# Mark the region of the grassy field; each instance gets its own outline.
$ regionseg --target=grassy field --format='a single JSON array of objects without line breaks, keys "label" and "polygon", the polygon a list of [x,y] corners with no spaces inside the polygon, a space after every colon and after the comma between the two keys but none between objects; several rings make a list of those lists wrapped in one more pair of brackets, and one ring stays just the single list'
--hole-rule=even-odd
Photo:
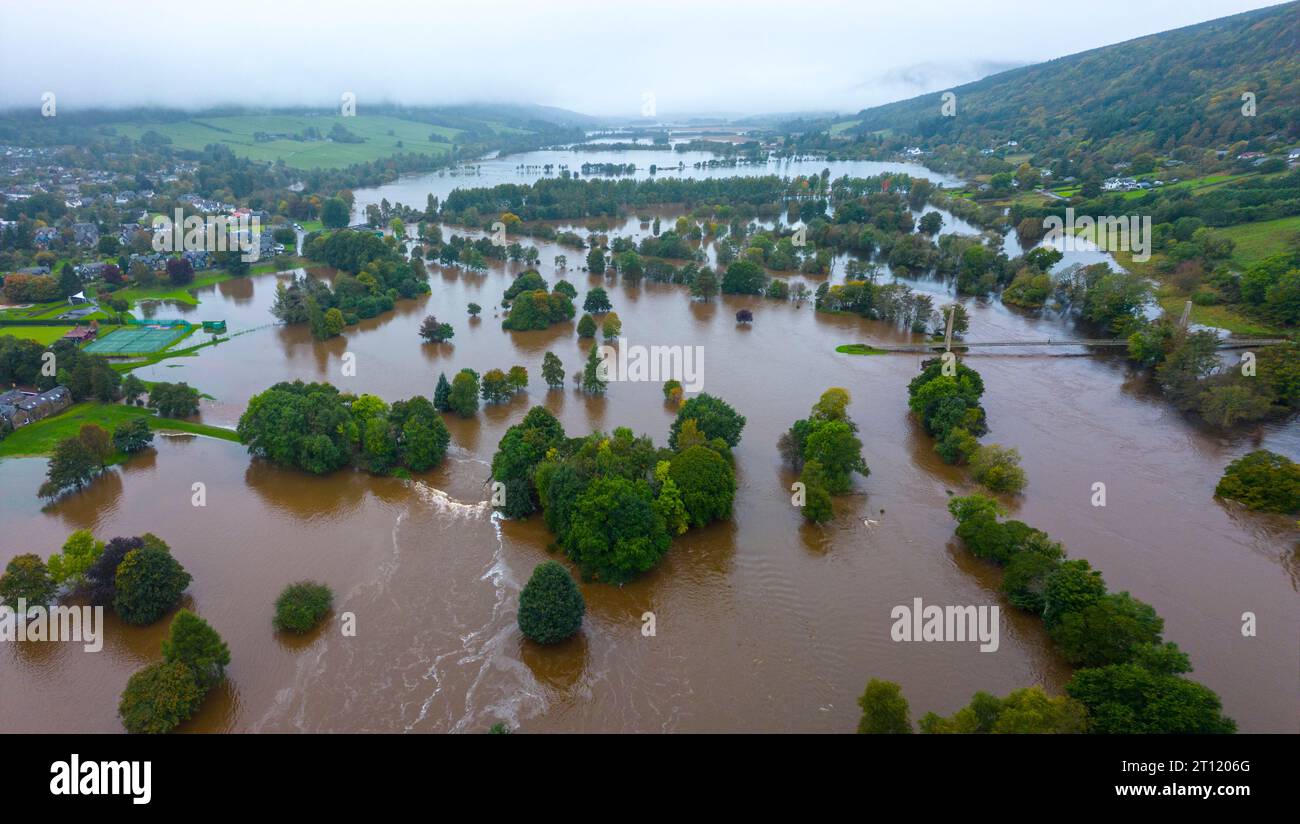
[{"label": "grassy field", "polygon": [[[238,436],[231,430],[189,421],[159,418],[151,410],[119,404],[87,402],[77,404],[60,414],[20,428],[0,442],[0,457],[37,456],[49,455],[60,440],[77,435],[83,424],[94,423],[111,432],[122,422],[136,418],[144,418],[152,430],[197,434],[238,442]],[[113,462],[118,462],[126,456],[118,454]]]},{"label": "grassy field", "polygon": [[1230,238],[1234,241],[1233,262],[1239,266],[1247,266],[1261,259],[1285,251],[1289,238],[1300,233],[1300,215],[1273,220],[1242,224],[1212,230],[1217,234]]},{"label": "grassy field", "polygon": [[[345,167],[356,163],[372,161],[401,153],[440,155],[447,153],[452,143],[430,141],[430,134],[437,134],[453,142],[460,130],[386,116],[296,115],[248,115],[208,117],[169,123],[119,123],[112,126],[118,134],[137,140],[149,130],[168,137],[177,149],[200,150],[212,143],[226,144],[237,155],[257,161],[272,162],[283,160],[290,167],[301,169]],[[301,141],[287,138],[261,142],[254,140],[254,133],[295,135],[313,127],[322,137],[328,135],[336,124],[341,124],[353,134],[364,139],[362,143],[337,143],[326,140]],[[499,133],[518,131],[501,127]]]},{"label": "grassy field", "polygon": [[835,123],[830,126],[828,133],[833,136],[844,132],[857,126],[862,121],[858,120],[849,120]]},{"label": "grassy field", "polygon": [[856,343],[840,345],[836,347],[836,352],[840,353],[858,355],[877,355],[888,354],[886,350],[878,349],[865,344]]},{"label": "grassy field", "polygon": [[[137,287],[128,287],[104,296],[124,300],[133,305],[141,301],[149,300],[158,301],[174,301],[190,305],[197,305],[201,302],[193,292],[197,289],[226,281],[236,277],[221,269],[208,269],[196,273],[195,278],[191,283],[183,286],[175,286],[169,283],[147,288]],[[270,261],[252,265],[247,276],[253,276],[278,272],[282,268]],[[305,265],[305,259],[295,256],[289,256],[291,260],[290,268]]]}]

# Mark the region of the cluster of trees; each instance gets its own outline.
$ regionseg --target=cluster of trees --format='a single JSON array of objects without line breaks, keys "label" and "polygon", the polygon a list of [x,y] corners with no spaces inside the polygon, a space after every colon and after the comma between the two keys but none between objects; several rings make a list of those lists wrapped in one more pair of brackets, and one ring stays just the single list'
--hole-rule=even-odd
[{"label": "cluster of trees", "polygon": [[565,280],[558,281],[553,291],[548,292],[546,282],[536,270],[528,270],[518,275],[504,295],[503,305],[509,305],[510,309],[503,321],[503,329],[519,331],[547,329],[552,324],[572,320],[576,312],[573,300],[576,296],[576,289]]},{"label": "cluster of trees", "polygon": [[648,436],[637,436],[624,427],[611,434],[595,433],[583,438],[568,438],[558,420],[542,406],[531,409],[521,423],[508,429],[492,460],[492,478],[504,488],[503,514],[518,519],[540,510],[557,542],[586,578],[621,584],[657,566],[676,535],[730,517],[736,486],[731,450],[739,441],[745,419],[722,400],[703,393],[683,405],[671,429],[668,449],[656,448]]},{"label": "cluster of trees", "polygon": [[1230,462],[1216,488],[1216,495],[1239,502],[1251,510],[1295,515],[1300,513],[1300,465],[1282,455],[1266,450],[1257,450]]},{"label": "cluster of trees", "polygon": [[1019,465],[1019,452],[995,444],[980,445],[977,438],[987,431],[985,413],[979,401],[984,389],[982,379],[977,372],[954,358],[950,362],[940,359],[932,359],[924,363],[922,372],[909,383],[909,408],[930,436],[936,439],[935,450],[947,464],[969,464],[974,479],[994,492],[1018,493],[1026,484],[1026,477]]},{"label": "cluster of trees", "polygon": [[847,412],[850,396],[846,389],[835,387],[825,391],[813,406],[809,418],[798,420],[779,439],[778,448],[783,458],[799,475],[803,496],[802,513],[808,520],[819,523],[829,521],[833,516],[832,495],[845,495],[852,487],[852,476],[855,472],[865,477],[870,473],[862,454],[862,444],[857,435],[857,426]]},{"label": "cluster of trees", "polygon": [[52,604],[60,594],[85,595],[92,604],[111,608],[126,623],[141,625],[153,623],[175,606],[192,578],[172,556],[168,545],[156,536],[147,533],[139,537],[117,537],[106,543],[96,539],[89,530],[79,530],[71,534],[59,552],[51,555],[47,564],[36,554],[19,555],[10,560],[0,580],[0,599],[16,610],[20,598],[30,606]]},{"label": "cluster of trees", "polygon": [[528,382],[528,374],[526,368],[519,365],[514,365],[507,372],[496,368],[489,370],[482,375],[480,382],[480,393],[484,403],[489,404],[503,403],[516,394],[526,390]]},{"label": "cluster of trees", "polygon": [[1300,234],[1297,234],[1286,251],[1262,259],[1249,266],[1239,274],[1226,266],[1218,270],[1208,279],[1215,290],[1212,302],[1201,299],[1206,292],[1202,291],[1192,294],[1197,303],[1222,302],[1238,306],[1248,313],[1282,327],[1293,327],[1300,323]]},{"label": "cluster of trees", "polygon": [[1050,273],[1052,267],[1063,258],[1063,253],[1049,247],[1038,247],[1027,252],[1024,256],[1013,261],[1011,265],[1015,273],[1013,278],[1003,291],[1001,297],[1003,302],[1010,305],[1033,309],[1042,307],[1053,294],[1055,289],[1055,283]]},{"label": "cluster of trees", "polygon": [[181,609],[176,615],[162,644],[162,660],[145,667],[131,676],[119,702],[119,716],[128,732],[135,733],[161,734],[169,732],[195,714],[210,690],[222,681],[231,659],[229,649],[219,634],[201,617],[187,609]]},{"label": "cluster of trees", "polygon": [[395,238],[378,238],[372,233],[343,230],[327,234],[313,233],[304,243],[304,254],[310,259],[323,262],[341,271],[332,286],[309,275],[296,276],[287,284],[278,285],[272,313],[284,323],[309,323],[314,338],[325,339],[338,335],[348,326],[390,310],[398,299],[415,297],[429,292],[425,267],[419,258],[405,259]]},{"label": "cluster of trees", "polygon": [[[479,374],[474,370],[465,367],[455,375],[452,381],[448,382],[444,373],[440,373],[433,400],[433,407],[440,412],[453,412],[462,418],[472,417],[478,410],[481,387]],[[526,372],[523,381],[526,386]]]},{"label": "cluster of trees", "polygon": [[56,443],[47,466],[46,479],[38,489],[38,497],[53,499],[69,489],[78,490],[90,483],[99,473],[116,460],[118,453],[133,454],[150,446],[155,438],[145,418],[135,418],[120,423],[111,433],[94,423],[82,424],[77,435],[62,439]]},{"label": "cluster of trees", "polygon": [[425,317],[419,330],[419,334],[426,342],[441,343],[451,339],[454,335],[454,330],[450,323],[440,323],[433,314]]},{"label": "cluster of trees", "polygon": [[915,292],[905,284],[896,282],[880,285],[869,279],[848,279],[845,283],[833,285],[826,283],[819,285],[815,293],[814,306],[817,311],[832,313],[853,313],[869,318],[891,322],[915,332],[924,332],[932,320],[934,313],[933,299],[928,295]]},{"label": "cluster of trees", "polygon": [[503,184],[488,188],[458,189],[449,194],[442,205],[441,216],[447,222],[478,226],[506,210],[525,221],[613,217],[643,207],[667,204],[721,204],[758,206],[778,203],[787,195],[796,191],[790,182],[774,175],[758,177],[723,177],[702,179],[654,178],[643,180],[582,180],[563,173],[560,177],[542,179],[530,184]]},{"label": "cluster of trees", "polygon": [[[8,336],[0,336],[0,385],[9,386],[16,384],[36,387],[43,391],[58,385],[66,386],[76,401],[95,400],[110,402],[120,398],[122,378],[106,358],[85,352],[74,343],[60,340],[48,347],[34,341]],[[53,354],[54,374],[46,374],[47,352]]]},{"label": "cluster of trees", "polygon": [[1181,676],[1191,670],[1189,659],[1175,644],[1163,641],[1163,621],[1151,606],[1125,592],[1109,592],[1100,572],[1083,559],[1068,560],[1062,547],[1048,535],[1017,520],[1001,521],[998,502],[980,495],[952,498],[948,508],[958,523],[956,533],[973,555],[1004,567],[1002,590],[1013,606],[1040,617],[1064,657],[1078,669],[1066,688],[1068,694],[1087,708],[1089,730],[1102,733],[1210,733],[1235,731],[1235,723],[1222,715],[1219,697],[1206,687]]},{"label": "cluster of trees", "polygon": [[[1071,734],[1087,732],[1087,708],[1080,702],[1067,696],[1050,697],[1040,686],[1035,686],[1013,691],[1003,699],[985,692],[977,692],[968,706],[947,717],[928,712],[919,722],[920,732],[928,734]],[[913,732],[908,703],[897,683],[873,678],[857,701],[863,713],[857,729],[860,734],[907,734]]]},{"label": "cluster of trees", "polygon": [[1168,317],[1143,323],[1129,336],[1128,357],[1145,367],[1151,367],[1157,384],[1166,398],[1182,412],[1198,415],[1209,424],[1224,429],[1269,418],[1290,416],[1300,409],[1300,345],[1290,343],[1262,348],[1252,355],[1253,360],[1227,366],[1218,353],[1218,338],[1212,330],[1191,331],[1180,327]]},{"label": "cluster of trees", "polygon": [[400,471],[424,472],[443,461],[451,436],[435,405],[421,395],[389,405],[377,396],[344,394],[328,383],[281,382],[251,398],[236,430],[251,454],[278,464],[322,475],[351,464],[378,475]]}]

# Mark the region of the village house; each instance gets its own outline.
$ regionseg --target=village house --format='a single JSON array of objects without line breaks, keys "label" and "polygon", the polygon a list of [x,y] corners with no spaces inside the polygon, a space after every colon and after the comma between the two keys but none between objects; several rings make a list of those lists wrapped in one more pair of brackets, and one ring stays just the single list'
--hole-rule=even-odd
[{"label": "village house", "polygon": [[78,326],[68,330],[62,337],[63,340],[67,340],[79,344],[87,343],[95,338],[97,334],[97,328],[93,326],[82,327]]},{"label": "village house", "polygon": [[61,412],[72,405],[72,397],[67,387],[57,386],[49,390],[39,393],[13,390],[0,394],[0,423],[10,429],[15,429]]},{"label": "village house", "polygon": [[73,223],[74,240],[78,245],[87,246],[95,246],[99,240],[99,231],[97,226],[93,223]]}]

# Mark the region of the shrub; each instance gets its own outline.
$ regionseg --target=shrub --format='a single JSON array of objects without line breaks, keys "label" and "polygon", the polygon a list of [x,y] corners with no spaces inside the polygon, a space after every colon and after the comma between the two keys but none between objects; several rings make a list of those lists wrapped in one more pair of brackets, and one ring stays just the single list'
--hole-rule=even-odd
[{"label": "shrub", "polygon": [[547,561],[536,567],[521,593],[518,617],[519,630],[529,639],[542,644],[552,644],[568,639],[580,629],[585,609],[585,603],[581,593],[568,571],[559,562]]},{"label": "shrub", "polygon": [[204,694],[191,669],[183,663],[163,661],[150,665],[131,676],[120,700],[118,711],[127,732],[158,734],[168,732],[192,716],[201,703]]},{"label": "shrub", "polygon": [[309,581],[303,581],[286,586],[275,602],[275,613],[273,624],[277,630],[299,633],[305,633],[316,627],[332,607],[333,592],[325,585]]}]

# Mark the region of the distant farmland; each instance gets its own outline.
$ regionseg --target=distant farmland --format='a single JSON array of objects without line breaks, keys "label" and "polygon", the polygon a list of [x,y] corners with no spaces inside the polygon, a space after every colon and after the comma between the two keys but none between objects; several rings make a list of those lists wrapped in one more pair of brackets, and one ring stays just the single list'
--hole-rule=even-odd
[{"label": "distant farmland", "polygon": [[[272,162],[283,159],[286,165],[301,169],[345,167],[356,163],[369,162],[401,153],[444,155],[463,132],[457,129],[380,115],[345,117],[338,115],[267,115],[200,117],[191,120],[153,124],[141,122],[119,123],[111,125],[119,135],[138,140],[150,130],[169,138],[177,148],[200,150],[213,143],[226,144],[236,155],[257,161]],[[288,137],[262,142],[253,139],[256,133],[292,135],[305,133],[313,127],[321,137],[328,136],[337,123],[365,141],[358,143],[334,142],[323,139],[300,141]],[[522,130],[493,123],[484,123],[500,134],[519,134]],[[438,135],[450,142],[432,142],[429,135]]]}]

